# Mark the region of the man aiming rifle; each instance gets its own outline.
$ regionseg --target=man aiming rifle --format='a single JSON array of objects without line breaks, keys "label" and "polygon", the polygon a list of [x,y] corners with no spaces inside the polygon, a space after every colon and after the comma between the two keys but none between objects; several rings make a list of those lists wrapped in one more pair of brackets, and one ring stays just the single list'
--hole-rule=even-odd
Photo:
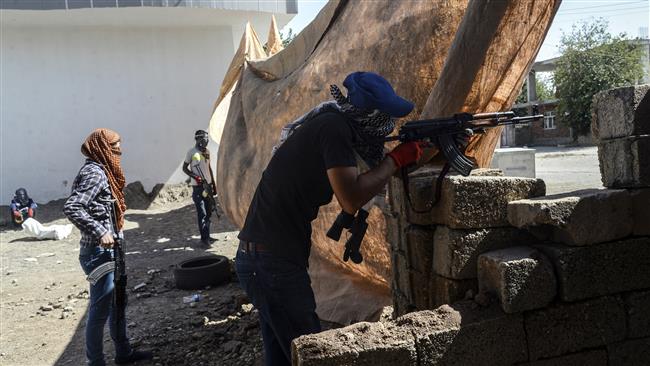
[{"label": "man aiming rifle", "polygon": [[[533,121],[541,119],[543,115],[516,117],[513,111],[505,112],[482,113],[476,114],[460,113],[450,117],[411,121],[404,124],[399,130],[398,135],[376,139],[381,142],[398,141],[403,143],[410,142],[420,142],[434,146],[443,153],[447,161],[439,177],[434,198],[423,211],[412,207],[417,212],[428,212],[440,198],[442,184],[442,180],[451,167],[463,176],[468,176],[476,164],[465,155],[463,141],[472,135],[485,133],[488,128],[509,125],[527,124]],[[361,243],[368,226],[365,221],[369,214],[364,210],[360,208],[357,215],[352,214],[342,210],[329,230],[326,235],[335,241],[339,240],[343,229],[349,229],[350,236],[346,243],[343,258],[345,262],[350,258],[355,263],[362,263],[363,257],[360,252]],[[411,206],[407,167],[402,167],[401,173],[407,200]],[[532,112],[537,112],[535,107]]]}]

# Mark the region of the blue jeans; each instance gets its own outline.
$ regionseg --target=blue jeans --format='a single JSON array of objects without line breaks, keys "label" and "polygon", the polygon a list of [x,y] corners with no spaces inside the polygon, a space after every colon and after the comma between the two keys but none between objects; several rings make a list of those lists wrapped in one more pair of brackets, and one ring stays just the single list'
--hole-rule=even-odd
[{"label": "blue jeans", "polygon": [[192,198],[195,204],[197,212],[198,220],[199,231],[201,236],[201,240],[208,240],[210,232],[210,220],[212,213],[213,208],[211,206],[207,198],[202,195],[204,190],[202,186],[194,186],[193,189]]},{"label": "blue jeans", "polygon": [[237,253],[236,260],[236,270],[240,283],[259,312],[259,316],[264,348],[266,366],[291,365],[291,341],[302,335],[320,332],[320,322],[315,312],[316,305],[310,279],[306,268],[283,259],[275,257],[267,252],[245,252],[240,249]]},{"label": "blue jeans", "polygon": [[[85,331],[86,343],[86,354],[88,365],[97,366],[101,366],[105,365],[103,350],[103,341],[104,327],[108,319],[109,323],[110,334],[115,346],[116,356],[126,356],[130,354],[132,350],[126,334],[126,321],[121,322],[120,328],[118,330],[113,320],[113,292],[114,286],[113,279],[115,275],[111,272],[98,281],[95,285],[90,285],[90,298],[89,307]],[[99,247],[81,248],[79,259],[82,268],[86,275],[98,266],[112,260],[113,250]]]}]

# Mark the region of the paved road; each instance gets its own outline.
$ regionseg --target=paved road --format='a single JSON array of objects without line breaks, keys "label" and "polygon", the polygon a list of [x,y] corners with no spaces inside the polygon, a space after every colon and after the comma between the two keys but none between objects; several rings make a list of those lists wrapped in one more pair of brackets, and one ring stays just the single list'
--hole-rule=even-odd
[{"label": "paved road", "polygon": [[545,181],[547,186],[547,195],[573,191],[582,189],[593,188],[603,188],[599,167],[597,151],[597,147],[591,146],[589,147],[535,147],[536,153],[535,152],[536,175]]}]

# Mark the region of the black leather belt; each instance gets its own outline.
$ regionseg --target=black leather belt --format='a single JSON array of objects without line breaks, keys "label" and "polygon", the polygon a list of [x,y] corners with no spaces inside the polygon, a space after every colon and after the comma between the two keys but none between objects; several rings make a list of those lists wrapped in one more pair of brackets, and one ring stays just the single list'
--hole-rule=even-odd
[{"label": "black leather belt", "polygon": [[265,245],[261,243],[251,242],[240,240],[239,249],[240,250],[246,253],[261,252],[268,252],[269,250]]}]

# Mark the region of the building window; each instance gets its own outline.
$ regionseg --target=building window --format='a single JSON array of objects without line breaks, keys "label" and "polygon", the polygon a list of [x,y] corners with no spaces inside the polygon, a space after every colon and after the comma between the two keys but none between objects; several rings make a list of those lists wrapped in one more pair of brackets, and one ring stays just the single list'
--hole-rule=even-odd
[{"label": "building window", "polygon": [[549,111],[544,113],[544,129],[554,129],[556,128],[555,121],[555,115],[554,111]]}]

